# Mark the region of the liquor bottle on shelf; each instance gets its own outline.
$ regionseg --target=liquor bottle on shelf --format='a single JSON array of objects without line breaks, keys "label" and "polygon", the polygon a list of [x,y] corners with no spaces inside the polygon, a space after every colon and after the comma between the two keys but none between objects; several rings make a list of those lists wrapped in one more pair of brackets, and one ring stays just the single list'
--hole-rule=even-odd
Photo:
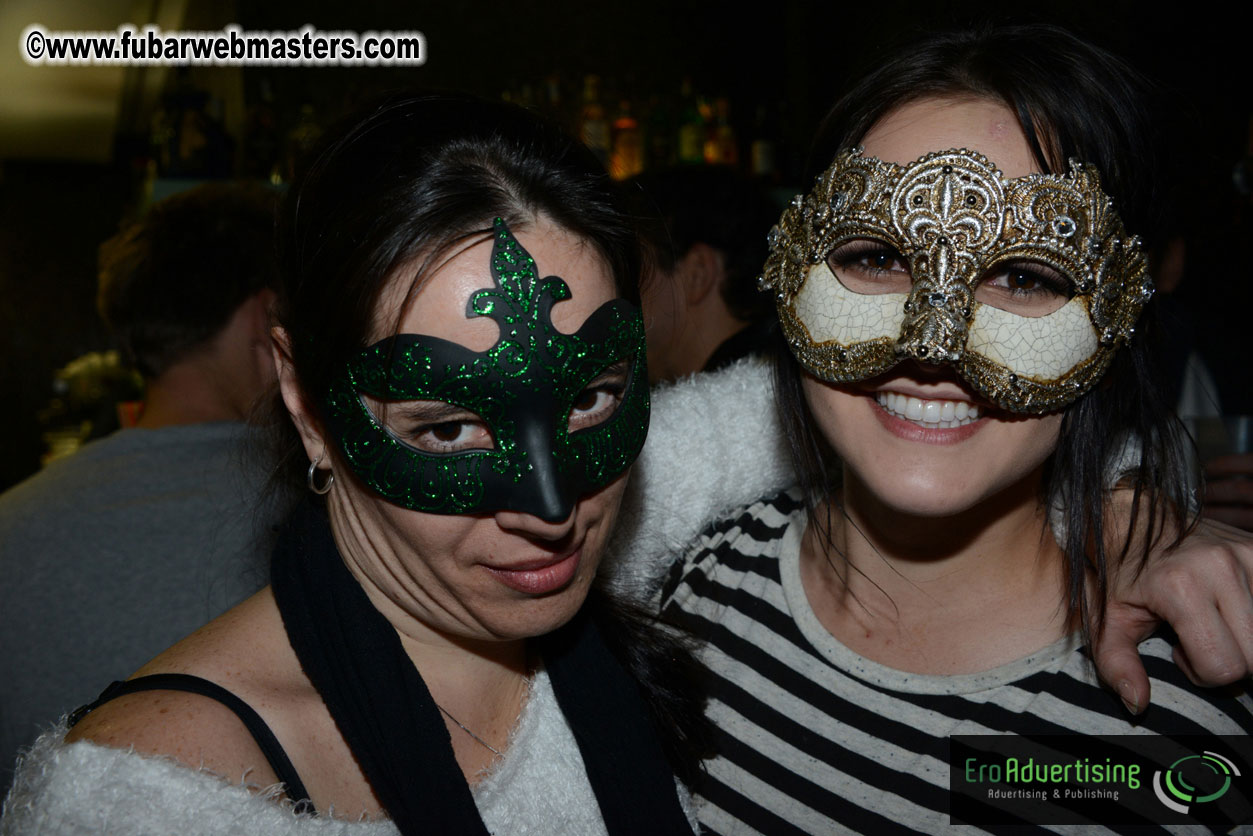
[{"label": "liquor bottle on shelf", "polygon": [[630,101],[625,99],[620,102],[618,114],[612,125],[611,150],[609,169],[611,177],[618,180],[625,180],[643,171],[644,154],[643,138],[638,120],[632,115]]},{"label": "liquor bottle on shelf", "polygon": [[678,132],[678,161],[683,164],[698,164],[704,161],[704,146],[706,135],[706,121],[702,113],[701,102],[694,93],[691,78],[685,78],[682,83],[680,98],[681,103]]},{"label": "liquor bottle on shelf", "polygon": [[221,101],[212,97],[208,91],[196,85],[187,69],[181,67],[170,90],[162,98],[161,104],[153,116],[151,135],[153,155],[156,162],[157,176],[161,178],[194,179],[224,178],[231,174],[234,156],[234,141],[223,126]]},{"label": "liquor bottle on shelf", "polygon": [[287,182],[293,181],[296,177],[299,167],[303,162],[307,152],[314,146],[323,132],[315,117],[315,109],[311,103],[307,102],[301,106],[299,119],[296,124],[287,134],[283,166],[283,175]]},{"label": "liquor bottle on shelf", "polygon": [[707,164],[737,166],[739,159],[738,142],[733,128],[730,123],[729,102],[726,97],[720,97],[715,100],[713,124],[708,132],[704,148],[704,159]]},{"label": "liquor bottle on shelf", "polygon": [[519,96],[517,88],[517,81],[512,79],[508,81],[500,92],[499,97],[504,102],[517,105]]},{"label": "liquor bottle on shelf", "polygon": [[755,112],[750,150],[749,172],[753,176],[768,184],[778,183],[779,170],[775,120],[771,119],[770,108],[764,103],[758,105]]},{"label": "liquor bottle on shelf", "polygon": [[642,120],[645,126],[645,168],[654,170],[671,166],[676,162],[674,112],[669,103],[656,94],[649,96],[646,116]]},{"label": "liquor bottle on shelf", "polygon": [[584,78],[583,101],[579,129],[580,140],[598,157],[603,164],[607,164],[610,150],[610,127],[604,107],[600,100],[600,79],[597,75],[589,74]]},{"label": "liquor bottle on shelf", "polygon": [[536,110],[539,104],[534,85],[529,82],[522,82],[519,87],[516,94],[516,103],[525,108],[532,110]]},{"label": "liquor bottle on shelf", "polygon": [[276,182],[281,181],[280,164],[281,146],[276,115],[274,109],[275,98],[270,78],[261,78],[258,87],[258,98],[247,108],[242,172],[245,177]]},{"label": "liquor bottle on shelf", "polygon": [[566,109],[566,99],[563,95],[563,89],[560,75],[554,72],[546,76],[541,86],[541,112],[551,119],[560,124],[568,130],[572,129],[572,121],[571,116]]}]

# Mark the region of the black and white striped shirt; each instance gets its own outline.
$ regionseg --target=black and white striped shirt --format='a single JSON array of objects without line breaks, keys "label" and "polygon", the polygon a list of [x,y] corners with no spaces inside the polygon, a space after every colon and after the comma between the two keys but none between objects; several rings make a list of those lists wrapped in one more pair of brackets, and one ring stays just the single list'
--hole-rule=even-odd
[{"label": "black and white striped shirt", "polygon": [[808,604],[799,575],[799,546],[807,521],[800,492],[792,490],[753,504],[708,527],[669,575],[661,596],[665,614],[705,642],[703,658],[714,674],[708,712],[718,728],[720,755],[709,764],[709,778],[698,790],[702,825],[717,834],[937,833],[948,829],[948,736],[955,734],[1029,733],[1042,734],[1249,734],[1253,729],[1253,704],[1248,697],[1197,692],[1171,660],[1169,644],[1156,638],[1140,646],[1152,685],[1152,705],[1135,725],[1117,698],[1096,683],[1086,656],[1071,637],[1017,661],[979,674],[940,676],[912,674],[884,667],[845,648],[822,626]]}]

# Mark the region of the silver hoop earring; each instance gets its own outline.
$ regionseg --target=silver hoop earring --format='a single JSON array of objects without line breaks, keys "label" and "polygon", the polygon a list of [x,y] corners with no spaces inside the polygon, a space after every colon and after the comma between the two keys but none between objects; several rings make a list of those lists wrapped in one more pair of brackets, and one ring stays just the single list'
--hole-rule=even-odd
[{"label": "silver hoop earring", "polygon": [[324,495],[328,493],[334,481],[334,474],[328,470],[328,476],[323,485],[318,486],[316,479],[316,473],[322,458],[320,454],[316,459],[311,462],[307,474],[307,485],[310,491],[318,495]]}]

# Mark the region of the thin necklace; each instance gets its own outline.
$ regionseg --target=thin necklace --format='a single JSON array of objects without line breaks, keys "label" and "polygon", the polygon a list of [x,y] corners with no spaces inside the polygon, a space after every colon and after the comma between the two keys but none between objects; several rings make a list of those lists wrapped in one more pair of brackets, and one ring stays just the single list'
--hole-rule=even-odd
[{"label": "thin necklace", "polygon": [[486,748],[498,757],[503,757],[500,751],[493,747],[454,717],[449,711],[440,704],[436,703],[441,712],[473,739]]}]

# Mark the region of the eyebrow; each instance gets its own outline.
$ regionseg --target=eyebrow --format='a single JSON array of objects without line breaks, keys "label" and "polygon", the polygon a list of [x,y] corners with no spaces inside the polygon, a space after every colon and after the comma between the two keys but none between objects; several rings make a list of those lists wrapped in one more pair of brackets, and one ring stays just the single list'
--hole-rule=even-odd
[{"label": "eyebrow", "polygon": [[614,363],[603,370],[587,384],[585,388],[599,385],[609,381],[615,378],[624,378],[628,370],[628,360],[623,359]]},{"label": "eyebrow", "polygon": [[431,401],[421,400],[398,402],[387,401],[383,402],[385,413],[390,412],[397,418],[422,423],[440,423],[468,419],[479,420],[475,413],[461,407],[441,401]]}]

